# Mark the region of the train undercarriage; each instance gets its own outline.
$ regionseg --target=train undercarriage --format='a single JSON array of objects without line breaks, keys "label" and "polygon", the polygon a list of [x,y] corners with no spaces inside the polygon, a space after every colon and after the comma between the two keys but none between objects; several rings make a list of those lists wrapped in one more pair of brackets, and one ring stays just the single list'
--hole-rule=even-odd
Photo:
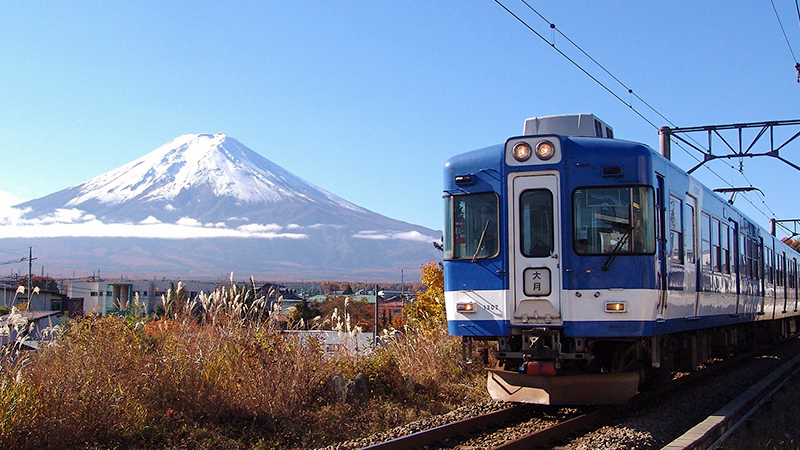
[{"label": "train undercarriage", "polygon": [[[726,327],[711,328],[650,337],[625,339],[564,337],[560,330],[555,328],[537,328],[527,329],[515,335],[498,339],[494,355],[497,363],[488,369],[487,386],[493,399],[502,401],[557,405],[624,404],[638,392],[674,377],[676,373],[694,371],[710,361],[727,358],[796,334],[800,324],[798,317],[779,320],[749,323]],[[466,354],[471,354],[472,338],[462,340]]]}]

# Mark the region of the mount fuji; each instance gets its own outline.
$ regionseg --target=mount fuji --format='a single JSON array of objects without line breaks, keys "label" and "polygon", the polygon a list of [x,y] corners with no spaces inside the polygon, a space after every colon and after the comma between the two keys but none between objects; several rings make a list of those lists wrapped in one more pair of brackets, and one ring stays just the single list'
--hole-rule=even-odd
[{"label": "mount fuji", "polygon": [[233,271],[241,274],[284,279],[334,279],[393,280],[400,268],[415,268],[442,255],[431,245],[441,237],[441,232],[382,216],[345,200],[290,173],[229,136],[222,134],[186,134],[131,162],[85,182],[16,206],[19,216],[0,220],[3,240],[32,246],[51,273],[102,269],[104,273],[131,276],[151,276],[216,277]]}]

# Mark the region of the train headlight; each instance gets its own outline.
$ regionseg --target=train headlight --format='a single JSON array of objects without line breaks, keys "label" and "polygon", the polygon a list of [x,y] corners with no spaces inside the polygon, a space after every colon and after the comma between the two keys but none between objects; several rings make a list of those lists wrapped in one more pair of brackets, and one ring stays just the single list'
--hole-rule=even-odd
[{"label": "train headlight", "polygon": [[464,313],[473,313],[475,312],[475,308],[473,303],[469,302],[459,302],[456,306],[457,312]]},{"label": "train headlight", "polygon": [[532,152],[530,145],[525,142],[519,142],[513,146],[512,152],[515,159],[520,162],[524,162],[531,158]]},{"label": "train headlight", "polygon": [[609,313],[622,313],[626,312],[626,303],[623,301],[611,301],[605,303],[605,311]]},{"label": "train headlight", "polygon": [[555,147],[553,143],[547,140],[544,140],[539,142],[536,146],[536,153],[537,157],[541,160],[549,160],[554,156],[555,152]]}]

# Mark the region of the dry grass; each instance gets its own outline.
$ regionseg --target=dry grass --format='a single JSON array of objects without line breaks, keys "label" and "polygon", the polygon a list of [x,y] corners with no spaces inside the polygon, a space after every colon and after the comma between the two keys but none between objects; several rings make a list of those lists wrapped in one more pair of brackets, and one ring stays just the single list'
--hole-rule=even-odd
[{"label": "dry grass", "polygon": [[[11,448],[304,448],[322,445],[394,426],[417,417],[441,412],[483,393],[480,369],[461,365],[459,343],[440,328],[412,334],[369,355],[325,354],[319,346],[306,343],[280,331],[269,310],[271,299],[255,298],[251,289],[231,288],[197,299],[186,299],[180,288],[165,296],[166,318],[157,319],[140,316],[134,303],[126,315],[88,318],[70,322],[56,343],[37,352],[9,355],[0,361],[0,446]],[[351,380],[360,371],[368,376],[373,393],[366,402],[337,402],[329,381],[333,374]]]}]

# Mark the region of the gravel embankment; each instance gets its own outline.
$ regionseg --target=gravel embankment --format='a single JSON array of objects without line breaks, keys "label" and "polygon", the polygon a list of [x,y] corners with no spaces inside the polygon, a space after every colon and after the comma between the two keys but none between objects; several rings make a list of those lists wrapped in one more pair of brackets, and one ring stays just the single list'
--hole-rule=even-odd
[{"label": "gravel embankment", "polygon": [[[614,423],[555,447],[559,450],[579,450],[598,449],[617,450],[661,448],[682,434],[687,430],[734,399],[752,385],[800,352],[800,339],[794,339],[782,345],[723,373],[705,379],[696,386],[683,389],[647,407],[629,414],[622,407],[621,418]],[[487,403],[468,405],[445,414],[424,419],[375,435],[329,446],[324,450],[347,450],[361,448],[408,434],[487,413],[506,407],[504,403],[488,402]],[[570,413],[566,408],[548,418],[547,408],[532,406],[531,419],[510,428],[501,429],[469,440],[453,448],[476,450],[491,448],[509,439],[540,429]]]}]

